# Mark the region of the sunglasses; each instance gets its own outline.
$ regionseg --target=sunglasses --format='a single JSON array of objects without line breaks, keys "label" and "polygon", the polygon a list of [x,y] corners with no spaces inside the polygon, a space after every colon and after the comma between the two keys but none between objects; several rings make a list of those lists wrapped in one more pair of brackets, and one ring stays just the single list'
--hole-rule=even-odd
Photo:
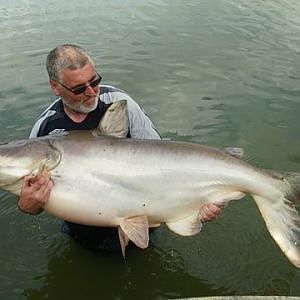
[{"label": "sunglasses", "polygon": [[101,75],[99,75],[96,71],[96,78],[90,81],[85,84],[79,85],[73,88],[68,87],[61,83],[62,82],[56,82],[59,84],[69,91],[73,93],[74,95],[78,95],[85,92],[88,87],[94,88],[98,86],[102,79]]}]

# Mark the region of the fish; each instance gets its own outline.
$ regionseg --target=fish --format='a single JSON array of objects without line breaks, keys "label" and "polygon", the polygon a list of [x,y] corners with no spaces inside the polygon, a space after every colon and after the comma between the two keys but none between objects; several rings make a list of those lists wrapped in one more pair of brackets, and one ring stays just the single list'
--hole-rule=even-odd
[{"label": "fish", "polygon": [[[222,150],[193,143],[162,140],[142,140],[126,138],[128,126],[127,109],[123,101],[112,105],[104,122],[111,125],[99,127],[95,130],[72,131],[66,134],[13,141],[0,145],[0,188],[19,196],[24,176],[31,174],[38,175],[45,169],[50,172],[54,185],[49,199],[44,208],[49,213],[61,219],[80,224],[109,227],[117,227],[123,256],[129,240],[142,249],[148,248],[149,238],[149,228],[160,226],[163,222],[172,231],[181,236],[192,236],[198,234],[202,227],[199,216],[199,208],[208,203],[226,206],[230,201],[242,199],[247,193],[253,198],[270,234],[290,262],[296,267],[300,268],[300,220],[297,208],[300,202],[300,174],[296,172],[271,171],[258,168],[241,159]],[[113,125],[113,120],[124,113],[123,124]]]}]

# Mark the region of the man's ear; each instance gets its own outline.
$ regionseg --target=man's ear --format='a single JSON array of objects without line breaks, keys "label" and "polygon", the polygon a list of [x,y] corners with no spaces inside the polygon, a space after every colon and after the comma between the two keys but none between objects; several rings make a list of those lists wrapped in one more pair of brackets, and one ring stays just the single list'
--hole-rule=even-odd
[{"label": "man's ear", "polygon": [[52,80],[50,80],[49,83],[51,89],[56,96],[60,96],[59,84],[56,82]]}]

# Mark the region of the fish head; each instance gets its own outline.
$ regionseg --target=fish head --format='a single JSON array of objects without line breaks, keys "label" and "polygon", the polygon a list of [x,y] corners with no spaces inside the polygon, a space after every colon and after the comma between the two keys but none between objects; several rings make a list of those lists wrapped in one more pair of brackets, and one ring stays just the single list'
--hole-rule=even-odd
[{"label": "fish head", "polygon": [[59,164],[61,157],[61,153],[54,145],[50,138],[40,138],[15,141],[0,145],[0,187],[17,195],[21,188],[21,184],[23,180],[24,176],[31,174],[36,175],[44,169],[50,171]]}]

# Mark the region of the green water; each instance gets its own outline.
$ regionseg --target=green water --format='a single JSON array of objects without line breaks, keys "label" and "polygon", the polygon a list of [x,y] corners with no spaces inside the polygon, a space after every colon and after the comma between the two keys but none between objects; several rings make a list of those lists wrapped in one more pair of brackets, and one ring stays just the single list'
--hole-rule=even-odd
[{"label": "green water", "polygon": [[[247,159],[254,164],[266,168],[300,171],[299,95],[300,63],[300,2],[296,0],[239,0],[185,0],[158,0],[144,1],[138,0],[108,1],[0,0],[0,137],[2,141],[27,137],[32,124],[38,115],[54,99],[48,86],[44,63],[47,52],[59,43],[77,43],[88,49],[106,83],[123,88],[142,105],[164,137],[222,147],[227,146],[243,146]],[[300,272],[289,263],[270,237],[252,200],[248,198],[228,206],[219,219],[206,225],[198,236],[189,238],[178,237],[163,227],[154,232],[148,250],[130,250],[125,264],[120,253],[103,254],[86,251],[60,232],[61,221],[44,213],[36,218],[17,211],[15,197],[1,192],[0,223],[1,248],[0,253],[0,299],[161,299],[194,296],[223,295],[287,295],[300,296]]]}]

